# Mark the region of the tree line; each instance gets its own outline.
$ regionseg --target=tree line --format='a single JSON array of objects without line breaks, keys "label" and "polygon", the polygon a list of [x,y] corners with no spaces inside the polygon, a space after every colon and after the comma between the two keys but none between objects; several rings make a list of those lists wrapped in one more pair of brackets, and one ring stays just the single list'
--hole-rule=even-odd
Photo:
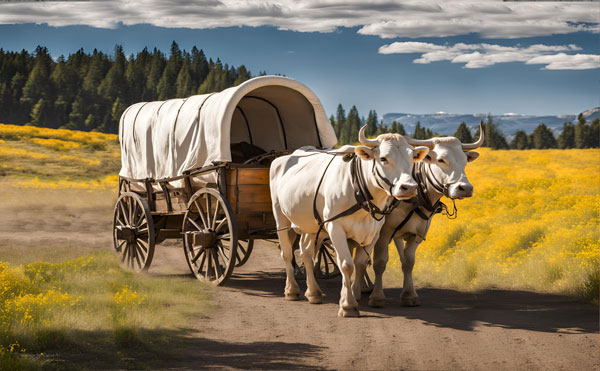
[{"label": "tree line", "polygon": [[[561,132],[556,138],[552,131],[542,122],[529,136],[525,131],[518,130],[509,142],[501,131],[491,115],[488,115],[486,122],[482,121],[486,137],[484,146],[494,149],[542,149],[557,148],[561,149],[578,148],[600,148],[600,118],[596,118],[589,124],[583,115],[579,114],[576,124],[565,122]],[[359,128],[367,124],[365,131],[367,135],[372,136],[390,132],[409,136],[415,139],[428,139],[440,135],[429,128],[422,127],[418,120],[413,133],[407,133],[402,123],[394,121],[389,126],[380,121],[375,110],[369,111],[367,118],[360,116],[356,106],[352,106],[347,115],[343,106],[339,104],[335,115],[330,115],[330,122],[333,127],[338,138],[338,143],[342,145],[357,142]],[[453,135],[464,143],[473,142],[479,137],[479,128],[472,134],[466,123],[462,122]]]},{"label": "tree line", "polygon": [[253,77],[244,65],[236,67],[223,64],[219,58],[215,61],[207,58],[202,50],[194,46],[190,52],[180,49],[177,43],[173,41],[168,56],[156,48],[150,52],[147,48],[126,58],[121,45],[116,45],[112,56],[95,49],[92,53],[87,53],[82,49],[67,57],[61,56],[54,60],[46,48],[39,45],[33,54],[27,51],[15,52],[0,50],[0,119],[6,123],[25,124],[54,128],[62,127],[70,129],[116,133],[118,129],[119,118],[126,107],[136,102],[168,99],[218,91],[237,85]]}]

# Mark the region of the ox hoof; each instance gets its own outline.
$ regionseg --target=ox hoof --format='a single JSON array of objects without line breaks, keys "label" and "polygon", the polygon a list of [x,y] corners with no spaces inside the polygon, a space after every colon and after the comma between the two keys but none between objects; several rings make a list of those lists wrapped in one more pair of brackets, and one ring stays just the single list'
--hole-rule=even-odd
[{"label": "ox hoof", "polygon": [[285,295],[285,299],[289,301],[296,301],[300,300],[300,296],[299,293],[286,293]]},{"label": "ox hoof", "polygon": [[385,302],[385,298],[370,298],[368,305],[371,307],[377,308],[381,308],[384,307]]},{"label": "ox hoof", "polygon": [[401,304],[402,306],[413,307],[420,306],[420,301],[418,297],[414,297],[416,298],[402,298],[401,300]]},{"label": "ox hoof", "polygon": [[340,308],[338,314],[339,317],[360,317],[360,314],[358,309],[356,308],[347,308],[349,309]]},{"label": "ox hoof", "polygon": [[306,295],[307,298],[310,304],[321,304],[322,302],[322,293],[316,293],[318,294],[310,295]]}]

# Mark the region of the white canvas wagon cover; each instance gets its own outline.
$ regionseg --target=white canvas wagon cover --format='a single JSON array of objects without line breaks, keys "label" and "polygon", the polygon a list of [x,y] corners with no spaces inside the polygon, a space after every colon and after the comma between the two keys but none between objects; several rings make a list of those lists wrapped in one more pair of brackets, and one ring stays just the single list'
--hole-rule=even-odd
[{"label": "white canvas wagon cover", "polygon": [[275,76],[263,76],[251,79],[239,85],[217,93],[198,95],[183,99],[136,103],[125,110],[120,121],[119,132],[122,166],[119,176],[135,179],[161,179],[180,175],[187,171],[211,164],[215,161],[228,162],[232,160],[230,146],[235,143],[246,142],[259,147],[266,151],[292,149],[308,145],[323,148],[332,148],[338,141],[318,97],[306,86],[290,78]]}]

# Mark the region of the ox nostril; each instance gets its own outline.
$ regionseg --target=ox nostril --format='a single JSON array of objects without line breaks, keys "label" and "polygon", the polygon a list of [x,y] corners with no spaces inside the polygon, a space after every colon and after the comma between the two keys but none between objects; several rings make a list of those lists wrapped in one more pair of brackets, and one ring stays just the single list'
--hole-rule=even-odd
[{"label": "ox nostril", "polygon": [[465,189],[463,185],[459,185],[458,188],[460,191],[464,191]]},{"label": "ox nostril", "polygon": [[406,184],[402,184],[400,188],[401,188],[401,190],[406,192],[410,191],[414,191],[415,190],[417,186],[415,185]]}]

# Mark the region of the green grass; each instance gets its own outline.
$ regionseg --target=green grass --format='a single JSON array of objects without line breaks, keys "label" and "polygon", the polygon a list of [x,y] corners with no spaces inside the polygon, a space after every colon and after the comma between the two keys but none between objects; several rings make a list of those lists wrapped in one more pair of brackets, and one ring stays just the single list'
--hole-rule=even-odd
[{"label": "green grass", "polygon": [[[136,274],[123,270],[117,263],[114,254],[107,252],[100,252],[62,263],[37,262],[19,266],[9,265],[2,275],[0,267],[0,306],[11,312],[1,314],[0,339],[2,369],[74,369],[82,367],[135,368],[153,367],[148,362],[156,362],[155,354],[168,354],[172,344],[183,343],[189,334],[198,330],[199,323],[212,309],[209,299],[213,288],[189,277],[156,276],[145,274]],[[56,293],[70,297],[64,302],[58,302]],[[24,304],[22,299],[29,294],[36,297]],[[2,291],[2,284],[8,287],[17,285],[17,289]]]}]

